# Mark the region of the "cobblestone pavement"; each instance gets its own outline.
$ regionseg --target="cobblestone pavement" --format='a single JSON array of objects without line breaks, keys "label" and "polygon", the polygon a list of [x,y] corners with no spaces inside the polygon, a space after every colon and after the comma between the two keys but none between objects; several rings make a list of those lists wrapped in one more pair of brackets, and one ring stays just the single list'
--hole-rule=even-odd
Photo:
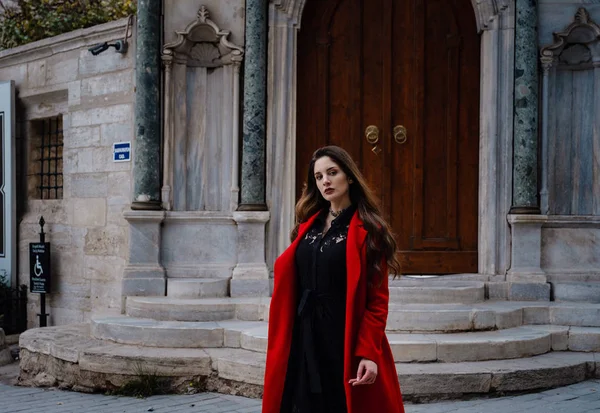
[{"label": "cobblestone pavement", "polygon": [[[196,413],[204,412],[217,413],[248,413],[261,412],[261,400],[210,393],[187,395],[154,396],[146,399],[89,394],[34,388],[17,387],[10,384],[15,379],[15,367],[9,369],[5,367],[0,369],[0,413],[24,413],[28,412],[61,413]],[[577,384],[537,393],[490,399],[480,399],[465,401],[453,401],[425,404],[406,404],[406,413],[574,413],[600,413],[600,380],[592,380]]]}]

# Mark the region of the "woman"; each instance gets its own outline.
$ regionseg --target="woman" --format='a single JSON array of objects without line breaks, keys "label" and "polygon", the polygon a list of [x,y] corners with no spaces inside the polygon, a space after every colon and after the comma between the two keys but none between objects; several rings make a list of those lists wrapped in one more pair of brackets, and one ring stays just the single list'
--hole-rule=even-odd
[{"label": "woman", "polygon": [[347,152],[335,145],[316,150],[310,163],[306,185],[296,208],[297,224],[292,233],[292,244],[275,262],[274,291],[271,301],[263,403],[263,413],[403,413],[404,409],[392,353],[385,334],[388,306],[388,266],[398,272],[399,264],[395,257],[396,245],[387,224],[381,217],[374,198],[358,168]]}]

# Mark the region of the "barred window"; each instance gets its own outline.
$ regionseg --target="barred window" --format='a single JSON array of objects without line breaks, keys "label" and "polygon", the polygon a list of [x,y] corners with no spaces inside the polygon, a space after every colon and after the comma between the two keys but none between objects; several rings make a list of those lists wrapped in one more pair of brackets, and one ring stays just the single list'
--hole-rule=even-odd
[{"label": "barred window", "polygon": [[62,116],[55,117],[32,121],[31,126],[30,152],[31,156],[29,179],[29,192],[30,198],[37,199],[63,199],[63,129]]}]

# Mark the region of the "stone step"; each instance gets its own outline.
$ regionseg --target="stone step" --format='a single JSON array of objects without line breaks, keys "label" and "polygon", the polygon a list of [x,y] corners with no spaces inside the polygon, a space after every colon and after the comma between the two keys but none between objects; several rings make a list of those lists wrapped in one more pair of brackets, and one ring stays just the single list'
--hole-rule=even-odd
[{"label": "stone step", "polygon": [[600,282],[557,282],[553,284],[553,292],[555,301],[566,302],[577,302],[600,303]]},{"label": "stone step", "polygon": [[[539,325],[533,328],[523,327],[499,331],[451,334],[388,334],[388,338],[395,360],[399,362],[445,362],[474,361],[528,357],[546,353],[552,350],[552,331],[544,330]],[[245,349],[260,352],[266,352],[267,344],[267,325],[242,332],[241,347]],[[581,342],[580,350],[584,350],[586,344],[593,345],[591,335],[588,342]],[[567,337],[568,328],[564,328],[560,331]],[[553,325],[548,328],[557,330]]]},{"label": "stone step", "polygon": [[411,399],[423,400],[445,398],[457,398],[467,395],[530,391],[568,385],[596,377],[600,377],[600,353],[553,352],[533,357],[509,360],[451,363],[396,363],[400,383],[403,394]]},{"label": "stone step", "polygon": [[[600,328],[549,326],[527,326],[495,331],[442,334],[387,334],[395,360],[402,362],[453,362],[519,358],[542,354],[554,350],[600,351]],[[115,317],[93,318],[91,322],[91,334],[93,338],[129,345],[142,345],[148,347],[181,348],[241,348],[257,352],[266,352],[268,326],[267,322],[257,322],[233,320],[213,322],[194,322],[160,321],[122,316]]]},{"label": "stone step", "polygon": [[158,321],[153,319],[137,318],[125,316],[114,316],[112,317],[94,317],[91,321],[91,336],[96,339],[107,340],[117,343],[150,347],[177,348],[202,348],[241,347],[241,332],[252,331],[260,326],[266,330],[267,322],[230,320],[206,322]]},{"label": "stone step", "polygon": [[568,350],[574,351],[595,352],[600,352],[600,328],[580,327],[570,327],[568,333]]},{"label": "stone step", "polygon": [[[558,351],[572,350],[573,351],[600,352],[600,329],[594,328],[571,328],[564,326],[528,326],[499,331],[452,334],[388,334],[388,338],[395,360],[399,362],[453,362],[494,360],[520,358],[543,354],[553,350]],[[241,333],[240,348],[258,352],[266,352],[267,344],[267,325],[249,329]]]},{"label": "stone step", "polygon": [[[583,327],[600,327],[600,304],[582,303],[560,303],[554,302],[540,305],[527,304],[523,303],[523,324],[542,324],[565,325]],[[493,305],[496,307],[502,306],[502,302],[498,302]]]},{"label": "stone step", "polygon": [[219,377],[223,379],[232,380],[235,382],[263,386],[266,360],[266,354],[242,349],[206,349],[207,353],[211,356],[218,372]]},{"label": "stone step", "polygon": [[[22,334],[20,342],[21,352],[21,361],[20,384],[26,386],[44,386],[53,385],[68,389],[88,392],[110,390],[120,387],[142,375],[161,376],[170,379],[170,391],[180,392],[199,391],[195,386],[199,385],[208,391],[221,391],[253,397],[260,397],[262,389],[252,383],[261,384],[264,374],[265,354],[238,349],[192,349],[147,347],[126,345],[90,338],[90,324],[80,324],[67,326],[31,329]],[[236,378],[245,380],[238,383],[230,382]],[[211,383],[206,383],[207,377]]]},{"label": "stone step", "polygon": [[[210,384],[218,379],[225,380],[211,390],[260,398],[260,388],[264,376],[265,354],[240,348],[200,349],[153,348],[118,344],[90,338],[90,325],[63,326],[29,330],[21,335],[21,382],[25,385],[39,385],[39,380],[50,381],[57,385],[78,390],[101,391],[120,386],[143,373],[169,377],[184,385],[172,389],[184,392],[189,391],[189,384],[203,381],[202,377],[208,377]],[[400,384],[406,400],[417,399],[459,398],[465,395],[481,395],[542,389],[571,384],[593,377],[600,378],[600,353],[553,352],[542,355],[520,359],[451,363],[396,363]]]},{"label": "stone step", "polygon": [[425,304],[398,304],[390,303],[387,324],[387,332],[423,332],[427,333],[438,332],[448,333],[453,332],[491,330],[511,328],[531,324],[544,324],[565,325],[585,327],[600,327],[600,304],[578,303],[490,301],[470,305],[448,304],[433,305]]},{"label": "stone step", "polygon": [[255,298],[247,297],[233,298],[229,297],[196,299],[184,299],[168,297],[127,297],[126,306],[126,314],[133,317],[147,318],[166,321],[217,321],[235,319],[250,321],[260,321],[268,319],[268,307],[271,297],[259,297]]},{"label": "stone step", "polygon": [[[546,330],[538,328],[521,327],[497,331],[445,334],[387,334],[396,362],[460,362],[509,359],[529,357],[546,353],[552,350],[553,326]],[[562,333],[568,334],[568,327]]]},{"label": "stone step", "polygon": [[189,298],[193,299],[198,298],[221,297],[227,297],[229,294],[229,279],[194,278],[167,278],[167,297],[174,298]]},{"label": "stone step", "polygon": [[474,305],[450,304],[402,304],[390,303],[387,322],[387,332],[405,333],[413,332],[417,333],[421,332],[430,333],[437,332],[444,333],[501,329],[516,327],[523,325],[523,309],[518,307],[501,307],[491,308],[482,303]]},{"label": "stone step", "polygon": [[[437,332],[447,333],[469,331],[481,331],[511,328],[531,324],[544,324],[567,325],[585,327],[600,327],[600,304],[575,303],[497,301],[487,301],[470,305],[454,304],[404,304],[390,303],[387,324],[387,331],[393,333],[418,332],[432,333]],[[250,321],[267,321],[270,297],[254,298],[232,298],[178,299],[167,297],[127,297],[126,312],[129,316],[168,321],[214,321],[227,320],[235,318]]]},{"label": "stone step", "polygon": [[442,304],[449,303],[470,304],[484,301],[485,297],[485,283],[477,281],[441,281],[429,282],[426,280],[419,280],[408,278],[403,278],[396,280],[390,280],[389,286],[390,294],[390,302],[404,304],[412,303],[429,304]]},{"label": "stone step", "polygon": [[401,362],[447,362],[446,363],[524,358],[547,353],[553,351],[600,352],[600,328],[592,327],[577,327],[546,325],[534,325],[496,331],[447,334],[387,334],[396,361]]},{"label": "stone step", "polygon": [[90,348],[82,352],[79,362],[82,369],[107,374],[132,374],[139,375],[139,363],[143,360],[143,368],[148,372],[152,372],[162,376],[176,376],[198,375],[209,376],[215,369],[221,378],[259,385],[263,385],[264,369],[266,354],[237,349],[227,348],[192,349],[186,348],[157,348],[130,346],[114,344]]},{"label": "stone step", "polygon": [[240,336],[240,348],[247,350],[264,353],[266,353],[267,349],[268,337],[268,326],[266,322],[264,325],[259,327],[247,330],[242,332]]}]

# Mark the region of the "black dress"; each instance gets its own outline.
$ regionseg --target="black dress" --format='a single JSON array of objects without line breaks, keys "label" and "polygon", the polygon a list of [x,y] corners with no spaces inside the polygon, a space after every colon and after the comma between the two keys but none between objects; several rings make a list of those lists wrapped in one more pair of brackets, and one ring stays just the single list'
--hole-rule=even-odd
[{"label": "black dress", "polygon": [[346,242],[349,224],[356,209],[352,205],[331,222],[331,226],[325,235],[322,235],[328,211],[323,211],[317,218],[298,246],[295,257],[298,287],[297,308],[286,378],[281,407],[281,413],[343,413],[347,411],[343,380],[344,360],[344,342],[346,295]]}]

